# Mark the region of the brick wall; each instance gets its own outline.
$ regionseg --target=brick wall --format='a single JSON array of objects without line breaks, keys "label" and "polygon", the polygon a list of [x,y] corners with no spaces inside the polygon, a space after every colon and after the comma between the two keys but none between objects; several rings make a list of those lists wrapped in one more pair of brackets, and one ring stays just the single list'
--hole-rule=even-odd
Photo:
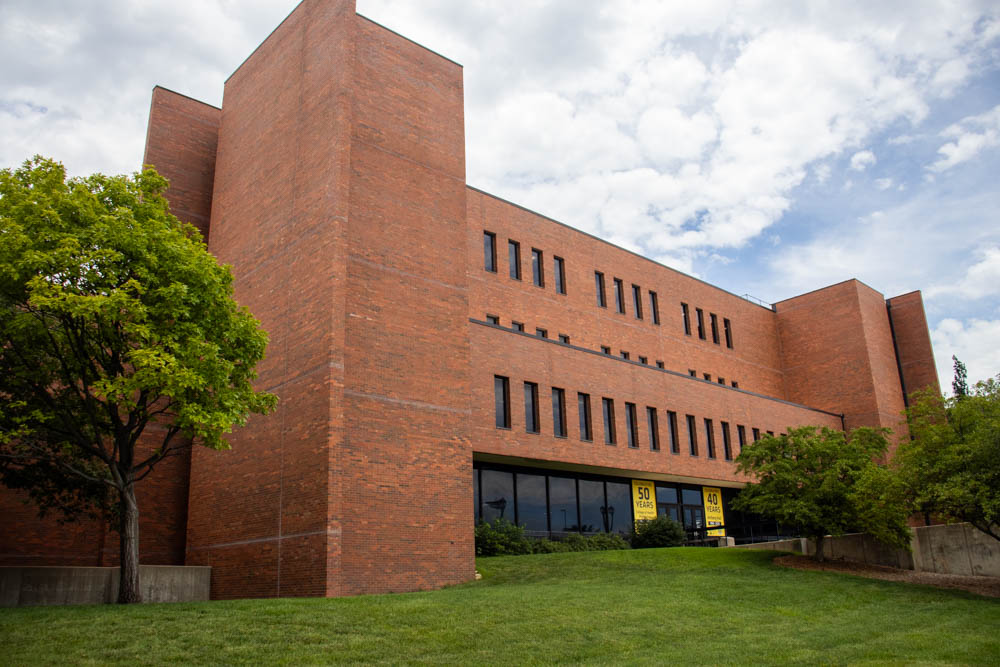
[{"label": "brick wall", "polygon": [[892,324],[903,382],[904,391],[907,396],[917,391],[928,388],[939,394],[940,390],[935,362],[921,295],[919,290],[888,299],[889,314]]}]

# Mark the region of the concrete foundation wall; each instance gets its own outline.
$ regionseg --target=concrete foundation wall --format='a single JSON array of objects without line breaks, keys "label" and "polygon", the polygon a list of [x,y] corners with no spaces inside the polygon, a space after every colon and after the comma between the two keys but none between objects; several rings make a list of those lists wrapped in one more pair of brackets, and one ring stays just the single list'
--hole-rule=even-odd
[{"label": "concrete foundation wall", "polygon": [[[864,534],[849,534],[838,537],[826,537],[823,547],[825,556],[829,558],[922,571],[950,574],[1000,577],[1000,542],[976,529],[968,523],[915,527],[911,541],[911,552],[885,545]],[[743,549],[784,551],[814,555],[815,547],[812,540],[797,538],[795,539],[736,546]]]},{"label": "concrete foundation wall", "polygon": [[[113,603],[117,600],[119,584],[119,567],[21,567],[0,567],[0,607]],[[140,565],[140,587],[145,602],[177,602],[208,601],[210,592],[211,567],[197,567]]]}]

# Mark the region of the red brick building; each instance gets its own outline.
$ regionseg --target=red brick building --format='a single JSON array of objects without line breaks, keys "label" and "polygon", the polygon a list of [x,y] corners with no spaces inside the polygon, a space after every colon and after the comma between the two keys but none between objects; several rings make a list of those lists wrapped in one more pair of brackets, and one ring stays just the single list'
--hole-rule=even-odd
[{"label": "red brick building", "polygon": [[[672,514],[694,528],[705,524],[703,492],[720,488],[724,510],[744,480],[731,463],[743,442],[805,423],[847,429],[863,425],[890,426],[900,433],[905,394],[937,382],[920,292],[889,298],[853,279],[766,308],[472,187],[465,182],[462,66],[356,14],[353,0],[305,0],[228,79],[221,110],[159,87],[153,90],[145,158],[172,182],[168,195],[175,215],[200,227],[218,260],[233,266],[237,298],[259,318],[271,337],[258,385],[282,398],[276,412],[234,432],[228,453],[196,449],[140,484],[142,560],[213,566],[213,597],[343,595],[440,587],[473,577],[473,520],[503,515],[538,533],[627,531],[633,521],[633,479],[651,483],[658,511]],[[96,524],[64,527],[42,520],[7,491],[0,498],[5,518],[0,557],[5,564],[111,564],[118,541]]]}]

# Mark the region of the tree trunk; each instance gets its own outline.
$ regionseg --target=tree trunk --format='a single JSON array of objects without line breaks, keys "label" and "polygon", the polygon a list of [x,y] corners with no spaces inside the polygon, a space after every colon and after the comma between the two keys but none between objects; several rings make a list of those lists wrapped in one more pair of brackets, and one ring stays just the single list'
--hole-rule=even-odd
[{"label": "tree trunk", "polygon": [[823,549],[824,535],[819,536],[815,537],[815,544],[816,552],[814,557],[819,563],[824,561]]},{"label": "tree trunk", "polygon": [[133,483],[128,482],[120,492],[120,523],[119,527],[120,547],[120,571],[118,603],[123,604],[143,602],[139,581],[139,541],[138,508],[135,496]]}]

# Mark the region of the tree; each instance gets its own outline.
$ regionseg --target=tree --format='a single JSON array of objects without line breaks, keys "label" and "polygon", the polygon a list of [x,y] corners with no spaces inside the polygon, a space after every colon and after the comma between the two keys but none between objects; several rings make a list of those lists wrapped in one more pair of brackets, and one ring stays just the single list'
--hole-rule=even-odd
[{"label": "tree", "polygon": [[952,386],[954,397],[959,398],[968,395],[969,391],[967,381],[967,371],[964,363],[959,360],[955,355],[952,355],[954,372]]},{"label": "tree", "polygon": [[195,443],[214,449],[228,449],[224,436],[234,424],[244,424],[250,413],[265,413],[275,406],[276,396],[254,391],[255,366],[264,356],[267,339],[258,322],[232,299],[232,274],[209,254],[197,230],[173,217],[162,194],[168,183],[150,167],[132,177],[99,175],[67,180],[63,166],[39,156],[17,168],[0,171],[0,480],[9,487],[25,490],[41,511],[58,510],[66,520],[90,513],[113,519],[120,539],[120,602],[141,602],[138,569],[138,507],[134,487],[161,462]]},{"label": "tree", "polygon": [[994,379],[976,383],[971,392],[946,399],[932,391],[918,392],[907,411],[911,440],[900,445],[896,457],[900,473],[922,511],[967,522],[984,533],[1000,541],[1000,376]]},{"label": "tree", "polygon": [[889,471],[874,462],[888,450],[885,429],[857,428],[847,438],[842,431],[806,426],[789,430],[787,435],[765,437],[744,447],[736,461],[739,471],[752,477],[755,481],[744,488],[734,502],[735,509],[768,516],[783,524],[797,526],[803,535],[814,540],[817,560],[823,560],[823,540],[826,534],[841,535],[850,530],[863,530],[883,542],[909,549],[909,533],[906,523],[909,507]]}]

